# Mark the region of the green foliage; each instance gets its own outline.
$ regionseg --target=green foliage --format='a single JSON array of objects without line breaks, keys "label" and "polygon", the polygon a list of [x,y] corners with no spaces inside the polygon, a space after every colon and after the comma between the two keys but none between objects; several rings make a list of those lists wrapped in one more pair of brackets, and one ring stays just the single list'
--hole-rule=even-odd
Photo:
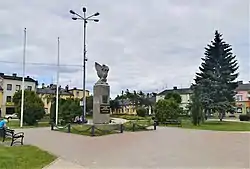
[{"label": "green foliage", "polygon": [[181,112],[181,110],[178,103],[172,98],[170,99],[163,99],[158,101],[155,106],[155,116],[156,118],[160,123],[166,121],[168,119],[177,119],[179,115]]},{"label": "green foliage", "polygon": [[115,110],[119,109],[120,108],[119,101],[117,100],[110,100],[110,108],[112,113],[116,111]]},{"label": "green foliage", "polygon": [[190,105],[191,117],[192,115],[192,121],[193,125],[197,126],[198,125],[200,124],[203,119],[204,116],[201,115],[203,114],[202,103],[200,101],[200,94],[198,90],[196,90],[198,89],[194,90],[194,94],[192,95],[191,100],[192,101]]},{"label": "green foliage", "polygon": [[182,99],[179,93],[175,92],[171,92],[166,94],[164,99],[170,99],[173,98],[179,105],[182,101]]},{"label": "green foliage", "polygon": [[126,92],[122,91],[121,95],[116,95],[118,96],[114,99],[117,100],[130,100],[133,105],[135,105],[135,107],[142,106],[153,106],[154,103],[151,98],[156,96],[155,95],[154,93],[148,93],[146,94],[141,91],[137,92],[136,91],[130,92],[127,88]]},{"label": "green foliage", "polygon": [[[205,58],[202,58],[203,62],[199,68],[201,73],[196,73],[195,83],[194,88],[199,88],[200,93],[200,99],[205,110],[210,110],[217,111],[222,114],[231,109],[233,105],[235,100],[234,101],[235,90],[237,86],[237,82],[233,82],[237,79],[238,75],[237,71],[238,67],[236,56],[232,54],[232,50],[231,46],[224,41],[221,34],[216,31],[214,41],[205,48]],[[219,116],[222,118],[222,115]]]},{"label": "green foliage", "polygon": [[62,120],[66,123],[73,122],[75,117],[77,116],[81,116],[82,114],[82,107],[80,105],[80,101],[79,99],[75,99],[70,98],[66,99],[60,99],[59,106],[59,115]]},{"label": "green foliage", "polygon": [[239,117],[240,121],[250,121],[250,115],[246,114],[241,114]]},{"label": "green foliage", "polygon": [[86,97],[86,112],[90,112],[93,111],[93,96],[88,96],[90,97]]},{"label": "green foliage", "polygon": [[51,103],[50,112],[50,116],[51,122],[54,122],[55,124],[56,118],[55,120],[56,116],[56,97],[51,97],[50,99]]},{"label": "green foliage", "polygon": [[147,114],[147,109],[146,109],[143,107],[138,107],[136,110],[137,115],[140,117],[145,117]]},{"label": "green foliage", "polygon": [[[24,104],[23,121],[28,125],[32,125],[36,124],[38,120],[42,119],[45,114],[44,108],[44,104],[41,99],[35,92],[31,91],[25,90],[24,97]],[[21,109],[21,91],[19,91],[15,93],[13,97],[13,101],[15,105],[16,109],[15,111],[18,113],[18,117],[20,118],[21,114],[20,115]]]}]

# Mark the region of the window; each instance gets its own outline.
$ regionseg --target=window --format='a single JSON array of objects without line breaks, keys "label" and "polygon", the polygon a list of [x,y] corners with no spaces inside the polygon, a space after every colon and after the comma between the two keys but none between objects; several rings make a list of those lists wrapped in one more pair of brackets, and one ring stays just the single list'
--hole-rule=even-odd
[{"label": "window", "polygon": [[77,97],[79,97],[79,91],[77,91],[76,94]]},{"label": "window", "polygon": [[242,95],[236,95],[236,101],[242,101],[243,100]]},{"label": "window", "polygon": [[16,91],[19,91],[21,87],[20,85],[16,85]]},{"label": "window", "polygon": [[31,91],[32,90],[32,86],[27,86],[27,90]]},{"label": "window", "polygon": [[11,91],[12,89],[12,84],[7,84],[7,90]]},{"label": "window", "polygon": [[6,98],[6,102],[12,102],[12,100],[11,96],[7,96]]}]

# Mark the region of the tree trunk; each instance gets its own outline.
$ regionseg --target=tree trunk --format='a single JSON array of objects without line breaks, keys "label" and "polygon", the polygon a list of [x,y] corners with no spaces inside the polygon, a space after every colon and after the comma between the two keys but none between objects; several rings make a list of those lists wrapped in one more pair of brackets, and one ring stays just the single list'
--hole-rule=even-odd
[{"label": "tree trunk", "polygon": [[221,112],[219,112],[219,118],[221,122],[223,118],[223,113]]}]

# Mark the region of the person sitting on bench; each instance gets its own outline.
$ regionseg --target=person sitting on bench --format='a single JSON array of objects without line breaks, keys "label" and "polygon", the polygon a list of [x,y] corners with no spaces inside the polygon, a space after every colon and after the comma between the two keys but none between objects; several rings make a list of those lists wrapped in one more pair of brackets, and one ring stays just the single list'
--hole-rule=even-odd
[{"label": "person sitting on bench", "polygon": [[4,119],[0,121],[0,129],[3,128],[8,128],[7,125],[7,124],[9,120],[8,119]]}]

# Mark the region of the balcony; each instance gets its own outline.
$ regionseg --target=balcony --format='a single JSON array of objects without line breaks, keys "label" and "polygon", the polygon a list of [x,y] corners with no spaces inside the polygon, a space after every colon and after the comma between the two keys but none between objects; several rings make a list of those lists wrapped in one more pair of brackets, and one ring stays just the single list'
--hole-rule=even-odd
[{"label": "balcony", "polygon": [[14,102],[6,102],[6,106],[14,106]]}]

